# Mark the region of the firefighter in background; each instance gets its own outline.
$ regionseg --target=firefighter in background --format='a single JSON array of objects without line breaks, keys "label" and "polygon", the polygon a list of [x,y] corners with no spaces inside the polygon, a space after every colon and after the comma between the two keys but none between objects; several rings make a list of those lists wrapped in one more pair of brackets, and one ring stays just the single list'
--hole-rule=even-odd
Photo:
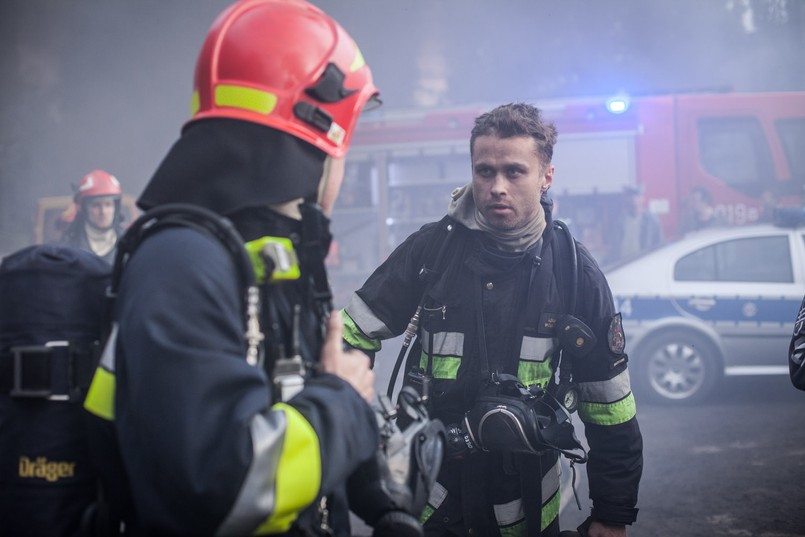
[{"label": "firefighter in background", "polygon": [[[551,159],[556,138],[556,127],[543,121],[539,110],[527,104],[515,103],[499,107],[476,118],[470,141],[472,183],[454,191],[445,221],[426,225],[406,239],[355,293],[343,312],[345,342],[372,355],[380,349],[383,340],[402,334],[415,311],[420,312],[418,342],[411,352],[415,369],[407,378],[413,382],[424,382],[416,371],[431,379],[429,391],[433,415],[448,426],[448,457],[439,476],[437,489],[430,495],[424,526],[426,536],[559,536],[559,464],[557,450],[547,450],[540,455],[500,450],[486,451],[470,418],[484,387],[498,374],[516,375],[523,385],[554,389],[559,340],[560,311],[577,316],[594,334],[587,355],[573,358],[573,379],[579,386],[579,412],[590,448],[588,472],[593,508],[587,532],[588,537],[623,537],[636,518],[638,485],[642,474],[642,440],[631,390],[620,314],[615,311],[610,288],[587,249],[578,247],[578,299],[568,312],[568,289],[552,270],[564,236],[552,227],[551,204],[546,194],[555,174]],[[436,254],[432,245],[445,233],[443,252]]]},{"label": "firefighter in background", "polygon": [[114,176],[103,170],[94,170],[83,177],[78,186],[74,198],[75,214],[62,235],[61,242],[92,252],[108,262],[113,263],[118,238],[122,235],[123,229],[121,206],[122,189],[119,182]]},{"label": "firefighter in background", "polygon": [[[240,0],[222,12],[209,30],[196,63],[191,118],[137,200],[143,211],[176,203],[193,204],[228,218],[248,246],[271,245],[286,262],[267,270],[260,288],[265,364],[251,365],[246,357],[251,342],[244,333],[243,294],[232,259],[217,240],[192,227],[174,226],[151,233],[126,262],[113,315],[115,328],[84,405],[92,414],[112,423],[123,471],[117,473],[111,458],[101,468],[106,485],[128,479],[131,501],[122,514],[136,534],[227,535],[277,534],[349,536],[350,522],[344,492],[348,476],[379,450],[378,419],[370,405],[375,377],[365,354],[342,348],[340,317],[325,310],[326,290],[321,281],[330,236],[328,217],[342,182],[344,159],[361,110],[379,100],[370,70],[354,41],[336,21],[309,3],[299,0]],[[298,356],[316,368],[299,393],[280,402],[271,387],[276,360]]]}]

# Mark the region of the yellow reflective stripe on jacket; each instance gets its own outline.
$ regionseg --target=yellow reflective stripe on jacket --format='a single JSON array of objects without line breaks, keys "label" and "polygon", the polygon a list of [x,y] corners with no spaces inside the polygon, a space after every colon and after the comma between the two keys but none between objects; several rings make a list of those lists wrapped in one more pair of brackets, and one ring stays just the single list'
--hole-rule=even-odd
[{"label": "yellow reflective stripe on jacket", "polygon": [[371,340],[377,340],[379,345],[380,340],[390,339],[398,335],[391,332],[384,322],[377,317],[371,309],[360,297],[357,293],[353,293],[348,303],[343,311],[354,321],[354,325],[362,336]]},{"label": "yellow reflective stripe on jacket", "polygon": [[114,410],[114,406],[116,387],[116,378],[115,374],[105,370],[102,366],[98,366],[96,370],[84,402],[84,408],[91,413],[99,417],[108,421],[114,421],[115,417]]},{"label": "yellow reflective stripe on jacket", "polygon": [[560,492],[557,490],[553,496],[542,506],[541,515],[541,531],[543,531],[558,517],[560,508]]},{"label": "yellow reflective stripe on jacket", "polygon": [[[434,379],[442,379],[453,380],[457,378],[458,370],[461,364],[461,358],[453,356],[437,356],[432,356],[431,367],[431,374]],[[428,359],[428,355],[422,350],[420,357],[420,367],[427,371]]]},{"label": "yellow reflective stripe on jacket", "polygon": [[636,413],[635,401],[631,391],[629,371],[626,369],[612,378],[604,381],[586,382],[579,383],[580,402],[578,410],[580,418],[586,423],[601,425],[616,425],[628,421],[634,417]]},{"label": "yellow reflective stripe on jacket", "polygon": [[520,360],[518,367],[517,377],[524,386],[529,386],[538,384],[543,387],[547,386],[554,374],[551,365],[551,360],[543,362],[528,361],[526,360]]},{"label": "yellow reflective stripe on jacket", "polygon": [[315,431],[308,421],[295,408],[283,403],[274,404],[273,409],[284,412],[286,419],[286,425],[281,454],[278,462],[275,480],[275,507],[272,514],[257,530],[255,534],[272,533],[281,533],[287,531],[303,509],[310,505],[317,497],[321,484],[321,462],[319,441]]},{"label": "yellow reflective stripe on jacket", "polygon": [[541,486],[541,495],[543,502],[541,512],[541,531],[543,530],[558,517],[560,506],[560,461],[557,459],[553,467],[543,476]]},{"label": "yellow reflective stripe on jacket", "polygon": [[350,346],[367,351],[377,351],[381,349],[381,340],[367,337],[360,329],[345,310],[341,310],[341,315],[343,323],[343,338]]},{"label": "yellow reflective stripe on jacket", "polygon": [[610,403],[600,403],[580,402],[578,409],[579,415],[583,422],[598,425],[615,425],[626,422],[636,416],[636,407],[633,395],[631,393],[622,400]]},{"label": "yellow reflective stripe on jacket", "polygon": [[114,421],[115,417],[114,408],[116,391],[115,358],[115,350],[119,327],[118,323],[113,323],[109,336],[107,340],[84,402],[84,408],[91,413],[108,421]]},{"label": "yellow reflective stripe on jacket", "polygon": [[[456,379],[463,353],[464,341],[464,334],[457,332],[441,332],[433,334],[433,355],[431,365],[432,378],[452,380]],[[422,346],[422,351],[420,355],[420,368],[427,370],[428,360],[428,354],[430,350],[431,337],[427,330],[423,329],[420,339]]]},{"label": "yellow reflective stripe on jacket", "polygon": [[[540,515],[541,523],[540,531],[544,531],[559,515],[560,505],[560,464],[558,460],[543,476],[541,484],[541,498],[548,498],[542,502]],[[507,503],[493,506],[495,516],[501,536],[512,537],[524,537],[528,534],[523,502],[521,498]]]},{"label": "yellow reflective stripe on jacket", "polygon": [[443,503],[447,497],[448,493],[445,487],[438,482],[435,482],[431,491],[425,507],[420,517],[420,523],[424,524]]}]

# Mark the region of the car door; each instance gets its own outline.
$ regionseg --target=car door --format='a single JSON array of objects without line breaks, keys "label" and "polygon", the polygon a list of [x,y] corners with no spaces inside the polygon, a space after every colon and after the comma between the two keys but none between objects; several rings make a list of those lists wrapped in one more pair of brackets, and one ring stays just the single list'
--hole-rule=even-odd
[{"label": "car door", "polygon": [[677,260],[673,272],[676,306],[683,315],[699,319],[719,334],[727,374],[757,374],[780,373],[786,362],[780,358],[786,356],[793,321],[803,296],[803,244],[801,235],[781,230],[772,232],[722,240],[703,247]]}]

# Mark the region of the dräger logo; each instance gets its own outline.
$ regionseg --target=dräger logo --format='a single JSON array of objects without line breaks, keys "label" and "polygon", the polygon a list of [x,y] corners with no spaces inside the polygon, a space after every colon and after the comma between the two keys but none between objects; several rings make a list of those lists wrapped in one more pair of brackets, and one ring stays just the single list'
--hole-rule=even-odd
[{"label": "dr\u00e4ger logo", "polygon": [[37,457],[34,461],[27,457],[23,456],[19,460],[19,476],[22,478],[39,478],[44,479],[50,482],[54,482],[62,478],[71,478],[75,476],[75,462],[53,461],[48,461],[46,457]]}]

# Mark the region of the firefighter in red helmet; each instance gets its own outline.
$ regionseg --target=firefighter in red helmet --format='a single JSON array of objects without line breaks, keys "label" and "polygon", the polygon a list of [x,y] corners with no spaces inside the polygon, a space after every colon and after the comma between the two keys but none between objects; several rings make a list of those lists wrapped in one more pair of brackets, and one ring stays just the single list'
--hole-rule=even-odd
[{"label": "firefighter in red helmet", "polygon": [[63,234],[61,241],[94,253],[110,263],[113,263],[117,241],[122,232],[121,198],[122,192],[119,181],[106,171],[98,169],[92,171],[84,176],[76,189],[74,203],[76,209],[74,218]]},{"label": "firefighter in red helmet", "polygon": [[[282,262],[266,262],[258,274],[262,352],[251,354],[250,323],[244,322],[243,295],[232,258],[216,239],[194,227],[169,225],[149,233],[126,262],[116,297],[113,330],[84,407],[113,428],[115,440],[106,452],[123,464],[102,464],[103,481],[121,500],[114,506],[137,535],[351,535],[346,492],[347,479],[377,454],[380,443],[378,415],[372,407],[375,377],[365,354],[343,348],[340,316],[331,313],[324,260],[330,241],[329,216],[342,179],[344,159],[360,113],[379,97],[371,73],[354,41],[334,19],[303,0],[240,0],[221,13],[208,32],[196,64],[191,118],[139,197],[138,206],[146,211],[170,210],[179,202],[228,218],[248,251],[264,253],[268,244]],[[368,523],[381,526],[387,511],[407,518],[396,535],[415,535],[422,531],[415,516],[390,501],[377,507]],[[295,360],[303,385],[292,391],[276,364]],[[114,485],[128,482],[122,493]]]}]

